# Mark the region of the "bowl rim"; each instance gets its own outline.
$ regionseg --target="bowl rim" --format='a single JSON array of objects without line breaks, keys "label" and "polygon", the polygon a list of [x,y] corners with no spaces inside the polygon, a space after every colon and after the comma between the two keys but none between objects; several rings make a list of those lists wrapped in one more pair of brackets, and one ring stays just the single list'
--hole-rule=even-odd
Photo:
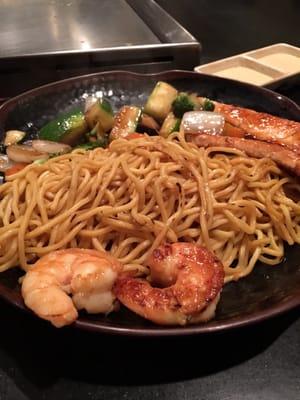
[{"label": "bowl rim", "polygon": [[[298,291],[285,300],[280,302],[265,309],[253,312],[245,315],[217,321],[212,320],[207,324],[180,326],[163,327],[158,325],[155,325],[143,328],[131,327],[125,327],[117,325],[109,325],[101,321],[93,320],[89,320],[88,317],[81,316],[72,324],[69,327],[91,332],[115,335],[141,337],[155,337],[178,336],[188,336],[202,334],[223,333],[235,329],[247,327],[270,319],[297,308],[300,310],[300,286]],[[7,287],[0,281],[0,298],[9,304],[20,310],[37,318],[33,312],[26,307],[19,292]]]},{"label": "bowl rim", "polygon": [[275,101],[284,103],[291,108],[294,113],[298,113],[300,118],[300,105],[287,97],[265,87],[258,86],[248,83],[198,72],[185,70],[175,69],[152,73],[141,73],[117,69],[117,70],[106,71],[89,74],[80,75],[52,82],[42,85],[21,93],[5,101],[0,107],[0,121],[8,113],[13,106],[24,98],[47,91],[48,89],[71,84],[74,82],[105,76],[115,75],[140,79],[148,77],[151,78],[162,78],[166,77],[166,79],[170,80],[178,78],[187,78],[202,79],[201,78],[219,82],[226,82],[241,87],[263,93],[271,97]]}]

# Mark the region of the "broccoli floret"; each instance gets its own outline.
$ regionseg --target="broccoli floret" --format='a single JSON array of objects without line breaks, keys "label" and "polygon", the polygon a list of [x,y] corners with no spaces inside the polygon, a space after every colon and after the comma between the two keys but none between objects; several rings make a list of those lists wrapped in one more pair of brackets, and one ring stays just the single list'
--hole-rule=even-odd
[{"label": "broccoli floret", "polygon": [[189,96],[185,93],[180,93],[173,102],[172,104],[172,108],[174,115],[178,118],[182,118],[185,112],[192,111],[196,108],[194,103]]},{"label": "broccoli floret", "polygon": [[179,132],[181,123],[181,119],[177,119],[174,125],[171,133],[174,132]]},{"label": "broccoli floret", "polygon": [[214,111],[215,106],[213,102],[210,100],[206,98],[204,101],[203,106],[203,110],[206,111]]}]

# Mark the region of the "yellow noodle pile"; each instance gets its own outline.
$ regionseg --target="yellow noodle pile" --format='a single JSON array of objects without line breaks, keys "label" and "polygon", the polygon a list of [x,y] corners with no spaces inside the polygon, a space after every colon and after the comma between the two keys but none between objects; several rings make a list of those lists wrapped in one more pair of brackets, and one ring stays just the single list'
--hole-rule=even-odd
[{"label": "yellow noodle pile", "polygon": [[150,252],[161,243],[181,241],[196,242],[212,250],[223,262],[227,281],[238,279],[250,273],[258,260],[268,264],[278,264],[284,255],[283,241],[300,243],[300,204],[287,196],[283,188],[288,186],[299,193],[300,187],[296,179],[289,176],[269,159],[256,159],[245,156],[241,151],[225,148],[199,148],[185,141],[183,135],[176,133],[167,140],[161,137],[148,137],[129,140],[119,139],[112,142],[108,150],[98,149],[88,152],[80,150],[51,159],[42,165],[32,164],[16,174],[8,178],[8,182],[0,186],[0,271],[19,265],[25,270],[39,257],[54,250],[71,247],[103,249],[108,250],[130,269],[147,272],[145,262]]}]

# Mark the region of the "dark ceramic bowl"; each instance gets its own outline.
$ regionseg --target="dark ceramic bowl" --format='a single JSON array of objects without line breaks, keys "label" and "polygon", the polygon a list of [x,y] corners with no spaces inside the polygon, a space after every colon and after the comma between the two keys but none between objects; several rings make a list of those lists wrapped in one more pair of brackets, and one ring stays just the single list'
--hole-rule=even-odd
[{"label": "dark ceramic bowl", "polygon": [[[170,82],[180,90],[192,91],[209,98],[251,108],[294,120],[300,120],[300,108],[290,100],[271,91],[250,85],[224,79],[191,72],[177,71],[170,71],[152,75],[143,75],[126,72],[108,72],[73,78],[41,87],[23,94],[5,103],[0,109],[0,134],[9,129],[17,129],[29,131],[34,135],[41,126],[57,115],[76,106],[84,106],[84,95],[101,91],[108,97],[116,109],[125,104],[143,105],[156,81],[161,80]],[[286,247],[286,257],[281,264],[274,267],[259,264],[249,276],[235,283],[227,284],[224,288],[215,319],[206,324],[183,327],[166,328],[157,326],[122,308],[120,312],[105,317],[82,314],[74,326],[84,329],[115,334],[154,336],[196,334],[220,331],[261,321],[300,305],[300,246]],[[17,282],[18,270],[13,270],[0,274],[0,296],[16,306],[25,310]]]}]

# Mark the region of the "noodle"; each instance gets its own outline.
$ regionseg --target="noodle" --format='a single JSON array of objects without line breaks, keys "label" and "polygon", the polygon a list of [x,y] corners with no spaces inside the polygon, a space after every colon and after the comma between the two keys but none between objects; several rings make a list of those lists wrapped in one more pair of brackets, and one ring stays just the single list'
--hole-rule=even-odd
[{"label": "noodle", "polygon": [[271,160],[249,158],[240,151],[226,148],[199,148],[187,142],[182,134],[176,132],[166,140],[160,137],[147,137],[131,140],[117,139],[111,143],[109,149],[98,149],[88,152],[80,150],[51,159],[41,165],[32,164],[9,178],[6,183],[0,186],[0,271],[19,265],[25,270],[39,257],[54,250],[71,247],[92,248],[109,251],[125,264],[126,269],[144,273],[148,271],[144,264],[151,251],[164,241],[173,242],[180,241],[195,242],[212,250],[223,263],[227,282],[238,279],[250,273],[258,261],[273,265],[280,262],[284,254],[283,240],[289,244],[300,243],[300,203],[286,196],[285,188],[289,186],[295,191],[300,191],[296,178],[290,177]]}]

